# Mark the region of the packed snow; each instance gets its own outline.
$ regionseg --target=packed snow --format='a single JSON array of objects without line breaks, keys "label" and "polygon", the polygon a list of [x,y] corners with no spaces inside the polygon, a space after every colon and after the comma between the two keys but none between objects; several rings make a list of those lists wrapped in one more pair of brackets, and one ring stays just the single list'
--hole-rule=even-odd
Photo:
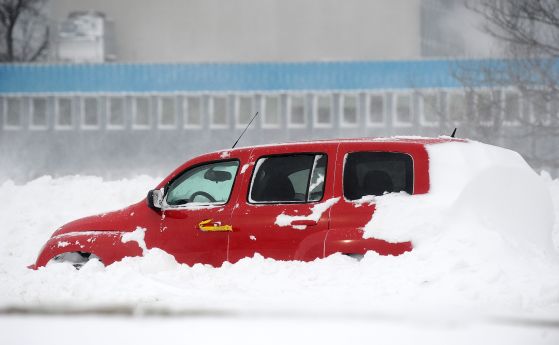
[{"label": "packed snow", "polygon": [[[443,145],[429,147],[433,162],[431,193],[421,196],[391,194],[360,201],[377,203],[376,215],[365,227],[365,235],[390,240],[412,239],[414,251],[395,257],[369,253],[360,261],[339,254],[310,262],[283,262],[256,256],[217,268],[204,265],[189,266],[178,264],[172,256],[157,248],[145,249],[143,257],[128,258],[107,267],[94,259],[77,271],[69,264],[53,264],[36,271],[25,268],[33,263],[42,245],[59,225],[80,217],[124,207],[143,198],[161,179],[143,176],[127,180],[105,181],[96,177],[77,176],[54,179],[46,176],[19,186],[10,181],[0,184],[0,193],[6,197],[0,212],[2,227],[0,234],[0,310],[130,310],[134,313],[176,314],[207,313],[216,325],[235,333],[231,325],[241,321],[225,322],[219,315],[240,315],[250,319],[262,315],[282,316],[307,317],[305,325],[318,332],[326,324],[337,324],[340,330],[350,326],[342,321],[356,318],[355,325],[362,325],[355,339],[367,339],[370,317],[398,322],[377,330],[378,337],[388,339],[410,322],[415,333],[425,335],[424,323],[444,324],[442,335],[431,338],[436,343],[445,343],[463,334],[451,328],[464,324],[476,339],[497,341],[505,339],[507,343],[558,343],[559,332],[556,326],[559,319],[559,224],[559,182],[545,173],[537,175],[514,153],[495,152],[472,143],[472,150],[461,157],[446,157]],[[125,239],[143,243],[143,229],[138,228]],[[438,158],[445,158],[446,168],[455,173],[441,175],[444,169],[437,169]],[[513,325],[525,322],[538,324],[544,328],[522,329]],[[0,322],[6,331],[18,319],[2,317]],[[316,212],[325,212],[336,200],[332,199],[320,204]],[[31,319],[25,321],[37,327],[46,328],[45,323]],[[323,334],[330,344],[337,338],[329,330]],[[473,166],[469,159],[469,153],[481,158]],[[15,335],[6,332],[1,338],[9,342]],[[194,332],[210,331],[211,327],[204,325]],[[472,176],[462,185],[458,176]],[[109,328],[113,320],[97,322]],[[279,337],[269,343],[280,343],[286,337]],[[327,318],[318,324],[317,314]],[[211,339],[220,341],[215,334]]]},{"label": "packed snow", "polygon": [[285,227],[290,226],[295,229],[300,230],[305,230],[307,226],[305,225],[293,225],[294,222],[299,221],[309,221],[317,223],[323,214],[327,210],[339,201],[339,198],[332,198],[317,204],[312,207],[310,215],[288,215],[282,212],[281,214],[276,217],[275,224],[281,227]]}]

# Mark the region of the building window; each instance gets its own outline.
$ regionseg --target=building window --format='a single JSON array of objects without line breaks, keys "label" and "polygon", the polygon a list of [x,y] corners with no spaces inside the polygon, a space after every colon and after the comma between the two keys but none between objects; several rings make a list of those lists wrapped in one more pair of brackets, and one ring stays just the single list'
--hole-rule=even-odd
[{"label": "building window", "polygon": [[466,111],[467,107],[466,98],[465,94],[461,92],[453,92],[448,94],[448,119],[453,122],[456,123],[464,121],[466,118]]},{"label": "building window", "polygon": [[397,126],[412,126],[412,94],[396,93],[394,99],[394,120],[395,118],[394,124]]},{"label": "building window", "polygon": [[47,98],[43,97],[35,97],[37,98],[32,98],[31,103],[31,111],[30,128],[34,130],[43,130],[48,128],[48,103]]},{"label": "building window", "polygon": [[550,105],[549,96],[543,91],[535,91],[530,94],[530,109],[529,116],[525,120],[538,123],[544,125],[551,125],[551,109]]},{"label": "building window", "polygon": [[227,111],[227,96],[213,96],[210,100],[210,126],[213,128],[226,128],[228,124]]},{"label": "building window", "polygon": [[306,104],[305,100],[306,100],[304,95],[291,95],[289,99],[289,127],[296,128],[301,128],[306,126]]},{"label": "building window", "polygon": [[199,96],[187,96],[184,101],[184,128],[202,128],[202,98]]},{"label": "building window", "polygon": [[5,110],[4,127],[5,129],[14,130],[22,128],[23,121],[22,116],[23,118],[22,111],[22,99],[14,97],[7,97],[5,100],[4,112]]},{"label": "building window", "polygon": [[317,95],[316,98],[315,116],[314,121],[314,126],[318,128],[325,128],[332,127],[332,95]]},{"label": "building window", "polygon": [[158,98],[158,128],[163,129],[175,129],[177,125],[176,102],[175,97],[169,96],[163,96]]},{"label": "building window", "polygon": [[82,122],[81,127],[84,129],[98,129],[100,126],[99,103],[99,99],[96,97],[83,97],[82,100]]},{"label": "building window", "polygon": [[440,98],[438,93],[434,92],[426,92],[421,97],[421,114],[420,121],[423,126],[433,126],[437,125],[440,120],[441,113],[440,102]]},{"label": "building window", "polygon": [[108,129],[116,129],[116,130],[125,128],[125,101],[124,97],[109,97],[108,100],[107,126]]},{"label": "building window", "polygon": [[239,128],[243,128],[243,129],[247,126],[251,119],[254,115],[253,104],[253,97],[249,96],[238,96],[237,100],[236,119],[236,127]]},{"label": "building window", "polygon": [[281,126],[280,119],[281,110],[280,105],[280,97],[277,95],[267,95],[263,97],[263,103],[264,101],[263,107],[264,111],[262,115],[263,115],[263,127],[268,128],[278,128]]},{"label": "building window", "polygon": [[340,104],[341,110],[341,123],[342,127],[356,127],[358,124],[358,95],[342,95],[340,98],[341,106]]},{"label": "building window", "polygon": [[475,96],[475,100],[477,115],[478,120],[480,124],[488,126],[492,124],[499,113],[500,105],[500,97],[499,92],[493,92],[488,90],[478,92]]},{"label": "building window", "polygon": [[73,110],[73,103],[72,98],[68,97],[60,97],[56,99],[55,126],[56,129],[65,130],[72,129],[74,125]]},{"label": "building window", "polygon": [[371,94],[368,98],[368,121],[367,121],[369,125],[376,126],[383,125],[385,121],[385,98],[383,94]]},{"label": "building window", "polygon": [[150,102],[149,97],[143,96],[139,96],[134,98],[134,102],[133,103],[134,107],[133,118],[133,124],[132,129],[149,129],[151,124],[150,119]]},{"label": "building window", "polygon": [[521,98],[519,92],[509,91],[504,91],[504,123],[508,125],[518,125],[521,117]]}]

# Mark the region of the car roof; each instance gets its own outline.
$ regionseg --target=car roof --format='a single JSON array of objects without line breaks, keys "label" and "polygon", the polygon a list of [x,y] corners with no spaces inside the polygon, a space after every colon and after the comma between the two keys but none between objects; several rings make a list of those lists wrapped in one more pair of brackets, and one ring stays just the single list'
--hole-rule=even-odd
[{"label": "car roof", "polygon": [[325,139],[279,143],[275,143],[240,147],[233,149],[225,149],[213,152],[215,153],[232,152],[244,151],[256,148],[261,148],[281,146],[287,146],[295,149],[298,147],[303,147],[307,145],[319,143],[319,144],[330,145],[342,143],[401,143],[423,145],[428,145],[452,142],[464,142],[464,139],[453,138],[448,136],[432,137],[408,136],[395,136],[391,137],[383,137],[361,138],[347,138]]}]

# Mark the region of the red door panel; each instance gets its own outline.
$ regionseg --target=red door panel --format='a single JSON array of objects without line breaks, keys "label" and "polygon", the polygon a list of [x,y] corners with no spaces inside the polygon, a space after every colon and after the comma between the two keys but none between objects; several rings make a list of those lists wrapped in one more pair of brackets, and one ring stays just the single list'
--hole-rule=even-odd
[{"label": "red door panel", "polygon": [[[229,253],[229,261],[235,262],[244,257],[252,256],[256,253],[279,260],[311,260],[322,257],[324,253],[324,241],[329,225],[329,215],[334,196],[333,194],[335,159],[337,144],[324,145],[316,144],[309,144],[297,152],[289,151],[281,146],[275,147],[273,151],[268,148],[255,148],[252,153],[251,164],[243,178],[243,191],[239,197],[238,205],[233,212],[234,231],[230,234]],[[258,159],[265,156],[297,154],[298,153],[321,153],[327,155],[323,195],[321,201],[302,203],[261,203],[249,202],[248,197],[250,190],[251,179]]]},{"label": "red door panel", "polygon": [[[227,258],[229,237],[232,230],[236,230],[232,227],[232,213],[242,186],[243,176],[243,165],[247,163],[250,150],[240,150],[225,154],[210,154],[193,161],[183,169],[184,173],[199,166],[203,167],[218,162],[239,161],[230,195],[228,200],[218,204],[207,199],[206,202],[192,201],[182,205],[164,207],[160,225],[158,231],[152,231],[146,234],[146,242],[162,249],[175,256],[178,262],[185,263],[191,265],[198,263],[220,266]],[[218,172],[212,171],[203,174],[204,179],[209,178],[212,185],[223,182]],[[196,200],[204,200],[205,196],[204,189],[193,193],[197,195]],[[180,172],[175,176],[181,176]],[[189,188],[187,183],[185,189]]]}]

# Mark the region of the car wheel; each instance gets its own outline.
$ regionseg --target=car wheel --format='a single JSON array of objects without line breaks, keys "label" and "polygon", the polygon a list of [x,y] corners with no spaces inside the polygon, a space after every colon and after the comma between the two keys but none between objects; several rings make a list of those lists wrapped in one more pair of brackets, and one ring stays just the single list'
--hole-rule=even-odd
[{"label": "car wheel", "polygon": [[354,259],[357,261],[361,261],[362,260],[364,256],[363,254],[347,253],[343,253],[343,255],[345,255]]},{"label": "car wheel", "polygon": [[78,270],[90,260],[96,259],[102,262],[99,257],[94,254],[82,252],[67,252],[69,253],[64,253],[57,255],[49,261],[49,263],[53,262],[57,263],[66,262],[70,263]]}]

